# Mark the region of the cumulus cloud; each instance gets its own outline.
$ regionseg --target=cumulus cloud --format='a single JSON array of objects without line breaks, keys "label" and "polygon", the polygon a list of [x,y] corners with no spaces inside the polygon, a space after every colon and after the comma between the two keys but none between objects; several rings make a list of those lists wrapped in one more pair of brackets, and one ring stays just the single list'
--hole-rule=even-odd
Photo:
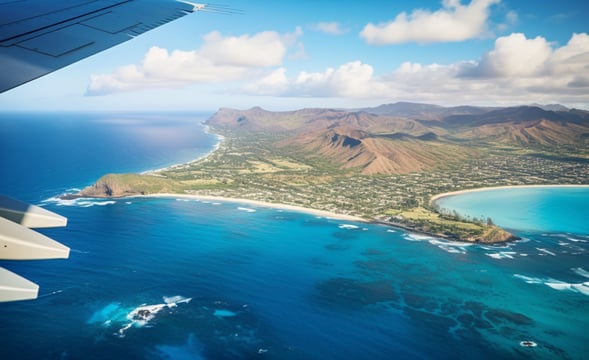
[{"label": "cumulus cloud", "polygon": [[87,90],[87,95],[102,95],[117,92],[130,91],[153,87],[176,87],[194,83],[215,83],[243,78],[253,70],[258,69],[279,66],[285,57],[289,47],[296,43],[297,38],[302,34],[302,30],[298,27],[293,34],[281,34],[270,31],[263,32],[252,35],[232,36],[225,37],[217,31],[206,34],[203,38],[204,42],[199,49],[191,51],[176,50],[172,51],[158,47],[152,47],[145,55],[140,64],[124,66],[109,74],[92,75]]},{"label": "cumulus cloud", "polygon": [[477,67],[477,72],[481,75],[492,77],[520,76],[524,77],[533,76],[537,76],[545,72],[548,65],[548,61],[552,54],[551,46],[545,38],[539,36],[533,39],[527,39],[525,35],[520,33],[515,33],[508,36],[498,38],[495,42],[495,48],[484,55]]},{"label": "cumulus cloud", "polygon": [[400,84],[405,91],[417,94],[445,97],[454,97],[467,100],[483,99],[499,101],[531,101],[544,99],[551,102],[561,99],[567,102],[582,101],[587,102],[589,90],[589,63],[589,34],[574,34],[566,45],[556,48],[544,38],[540,37],[529,39],[522,34],[515,34],[498,38],[493,49],[487,52],[477,61],[465,61],[448,65],[423,65],[407,62],[386,77],[386,82]]},{"label": "cumulus cloud", "polygon": [[257,95],[281,95],[286,94],[290,85],[288,79],[286,75],[286,70],[284,67],[280,67],[269,74],[263,77],[257,81],[253,83],[246,85],[244,89],[246,93]]},{"label": "cumulus cloud", "polygon": [[370,23],[365,26],[360,35],[368,44],[379,45],[396,44],[410,42],[424,43],[443,42],[455,42],[483,36],[488,32],[487,27],[490,6],[501,0],[473,0],[467,5],[462,5],[460,0],[443,0],[441,9],[433,12],[423,9],[416,9],[410,14],[403,12],[397,15],[394,20],[386,23],[374,24]]},{"label": "cumulus cloud", "polygon": [[370,97],[376,95],[381,88],[379,84],[374,81],[374,70],[372,66],[363,63],[359,61],[354,61],[341,65],[336,68],[328,68],[322,72],[309,72],[303,71],[299,72],[297,76],[289,79],[286,75],[286,70],[282,68],[275,71],[260,80],[245,87],[246,92],[252,94],[283,96],[310,97],[339,97],[362,98]]},{"label": "cumulus cloud", "polygon": [[246,67],[263,67],[280,65],[287,49],[285,42],[278,33],[269,31],[259,33],[252,36],[246,35],[235,37],[223,37],[220,32],[214,31],[204,36],[204,43],[198,52],[199,56],[207,59],[218,65],[226,65]]},{"label": "cumulus cloud", "polygon": [[423,64],[412,62],[403,63],[391,72],[378,76],[371,65],[357,61],[350,62],[335,68],[329,68],[322,72],[300,72],[290,78],[285,68],[281,68],[245,88],[246,93],[280,96],[317,97],[337,97],[361,99],[382,99],[387,102],[393,99],[406,99],[417,101],[455,103],[509,103],[542,102],[585,103],[589,101],[589,34],[574,34],[567,44],[557,48],[541,36],[529,39],[518,33],[496,39],[493,49],[485,53],[477,60],[462,61],[451,64]]},{"label": "cumulus cloud", "polygon": [[339,35],[343,34],[347,31],[346,30],[342,28],[340,23],[336,22],[321,22],[312,26],[311,28],[316,31],[331,35]]}]

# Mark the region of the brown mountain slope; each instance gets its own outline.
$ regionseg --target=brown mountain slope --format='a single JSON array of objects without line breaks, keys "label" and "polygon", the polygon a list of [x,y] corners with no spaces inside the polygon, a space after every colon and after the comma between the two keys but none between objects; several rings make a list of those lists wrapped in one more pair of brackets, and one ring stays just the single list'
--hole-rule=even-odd
[{"label": "brown mountain slope", "polygon": [[[558,153],[561,145],[572,146],[586,154],[589,141],[589,112],[580,110],[552,111],[530,106],[499,108],[485,108],[463,107],[446,108],[424,104],[399,103],[378,109],[390,114],[380,114],[371,110],[353,111],[326,109],[306,109],[282,112],[267,111],[258,107],[247,110],[220,109],[207,123],[216,128],[247,133],[264,132],[280,132],[283,140],[273,145],[290,148],[305,157],[320,157],[346,168],[357,168],[364,174],[393,174],[413,172],[440,166],[463,159],[472,153],[474,146],[500,144],[530,148],[536,146],[542,147],[542,151],[553,149]],[[390,113],[418,115],[423,119],[417,120]]]},{"label": "brown mountain slope", "polygon": [[389,133],[402,132],[417,136],[432,131],[428,127],[414,120],[384,115],[380,115],[363,112],[327,109],[306,109],[283,112],[272,112],[256,107],[246,110],[237,110],[222,108],[207,121],[209,125],[225,129],[245,131],[292,131],[297,130],[301,132],[315,131],[340,126],[348,126],[374,133]]},{"label": "brown mountain slope", "polygon": [[223,108],[216,112],[211,118],[207,120],[207,124],[217,127],[231,130],[250,131],[289,131],[298,129],[303,127],[310,123],[324,121],[331,122],[339,116],[345,115],[346,111],[342,111],[327,109],[305,109],[293,111],[277,112],[268,111],[259,107],[255,107],[247,110],[236,110],[227,108]]},{"label": "brown mountain slope", "polygon": [[443,120],[443,124],[456,137],[475,141],[496,142],[514,145],[540,145],[544,146],[573,145],[584,147],[589,143],[589,113],[577,110],[565,111],[547,111],[538,107],[522,106],[490,111],[484,114],[476,115],[449,116]]},{"label": "brown mountain slope", "polygon": [[410,138],[399,140],[392,140],[386,137],[375,137],[366,132],[349,127],[337,127],[318,133],[307,133],[280,141],[279,146],[292,146],[306,152],[311,156],[317,156],[328,159],[335,163],[339,164],[344,168],[359,168],[362,174],[368,175],[379,174],[397,174],[413,172],[432,168],[440,163],[458,160],[465,151],[455,146],[435,142],[431,142]]},{"label": "brown mountain slope", "polygon": [[496,124],[483,125],[458,132],[456,136],[461,138],[473,140],[505,143],[525,145],[537,144],[546,146],[559,145],[572,145],[587,146],[589,143],[589,127],[574,124],[560,123],[542,119],[544,120],[535,120],[516,123]]}]

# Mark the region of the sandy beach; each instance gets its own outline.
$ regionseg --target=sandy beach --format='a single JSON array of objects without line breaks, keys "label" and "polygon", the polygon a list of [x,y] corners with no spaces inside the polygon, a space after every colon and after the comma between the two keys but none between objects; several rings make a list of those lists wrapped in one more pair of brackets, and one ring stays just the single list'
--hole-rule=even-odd
[{"label": "sandy beach", "polygon": [[455,196],[467,193],[485,191],[489,190],[510,189],[536,188],[576,188],[589,187],[589,185],[509,185],[511,186],[506,186],[488,187],[456,191],[444,193],[433,196],[430,200],[430,205],[443,198],[448,197]]},{"label": "sandy beach", "polygon": [[327,211],[307,208],[305,207],[292,205],[271,203],[262,201],[237,198],[230,198],[218,196],[197,195],[189,194],[150,194],[141,196],[143,197],[174,198],[194,199],[196,200],[218,202],[229,202],[233,203],[271,208],[292,211],[308,213],[316,216],[334,219],[358,222],[368,222],[367,220],[356,216],[335,213]]}]

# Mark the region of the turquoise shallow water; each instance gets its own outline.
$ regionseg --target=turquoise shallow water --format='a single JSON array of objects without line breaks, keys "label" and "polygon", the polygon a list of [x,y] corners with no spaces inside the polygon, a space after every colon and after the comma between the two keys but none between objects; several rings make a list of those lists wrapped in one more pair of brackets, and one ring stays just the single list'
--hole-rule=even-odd
[{"label": "turquoise shallow water", "polygon": [[437,201],[440,207],[458,211],[460,214],[485,219],[489,217],[497,224],[510,229],[558,232],[568,232],[589,235],[589,186],[571,187],[563,187],[550,186],[546,187],[523,187],[491,189],[465,193],[457,196],[444,197]]},{"label": "turquoise shallow water", "polygon": [[[69,218],[68,228],[43,231],[72,248],[70,259],[26,262],[3,261],[1,265],[42,285],[39,300],[0,304],[0,358],[7,359],[453,359],[457,358],[480,359],[585,359],[589,353],[589,235],[570,231],[517,230],[523,240],[493,247],[448,242],[383,226],[320,218],[307,214],[227,202],[206,202],[189,199],[130,198],[126,199],[59,201],[47,196],[47,189],[33,194],[15,184],[10,186],[13,196],[44,197],[38,203]],[[54,188],[79,187],[82,178],[72,167],[53,162],[59,174],[49,178]],[[135,144],[150,144],[140,128],[132,132]],[[143,147],[139,146],[123,153],[131,164]],[[532,348],[519,346],[522,340],[534,340],[539,346]]]}]

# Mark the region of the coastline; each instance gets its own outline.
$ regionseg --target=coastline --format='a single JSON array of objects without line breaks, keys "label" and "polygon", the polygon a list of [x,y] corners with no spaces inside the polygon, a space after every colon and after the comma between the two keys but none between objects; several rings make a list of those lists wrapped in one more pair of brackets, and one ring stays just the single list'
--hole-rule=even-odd
[{"label": "coastline", "polygon": [[267,202],[256,200],[237,198],[231,198],[218,196],[187,194],[161,193],[159,194],[153,194],[134,196],[135,197],[169,198],[180,198],[209,201],[228,202],[239,204],[249,205],[277,209],[291,211],[302,212],[320,217],[341,220],[367,223],[370,222],[363,218],[351,215],[340,214],[328,211],[309,208],[293,205],[274,203]]},{"label": "coastline", "polygon": [[432,196],[429,202],[429,206],[434,205],[438,201],[444,198],[461,195],[467,193],[487,191],[493,190],[510,189],[537,188],[585,188],[589,187],[589,185],[585,185],[567,184],[559,185],[555,184],[549,185],[537,185],[510,185],[504,186],[486,187],[471,189],[461,190],[450,192],[443,193]]},{"label": "coastline", "polygon": [[222,135],[211,132],[209,126],[203,123],[204,133],[214,135],[217,141],[211,150],[203,154],[192,160],[186,162],[174,164],[161,168],[157,169],[147,170],[141,172],[138,174],[145,175],[150,175],[157,176],[161,172],[174,169],[179,169],[189,165],[207,158],[219,149],[225,139],[226,138]]}]

